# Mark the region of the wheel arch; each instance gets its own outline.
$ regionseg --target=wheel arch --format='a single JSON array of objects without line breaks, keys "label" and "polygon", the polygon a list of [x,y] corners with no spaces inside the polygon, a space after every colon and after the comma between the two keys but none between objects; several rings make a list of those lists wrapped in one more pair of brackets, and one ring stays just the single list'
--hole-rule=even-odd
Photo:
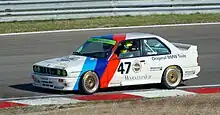
[{"label": "wheel arch", "polygon": [[[96,71],[92,70],[88,70],[84,72],[78,77],[80,77],[79,80],[81,80],[86,73],[89,72],[93,72],[97,75],[99,80],[100,80],[100,76],[99,75]],[[79,83],[78,85],[80,85]]]},{"label": "wheel arch", "polygon": [[92,70],[88,70],[84,72],[79,76],[80,78],[79,79],[78,88],[82,87],[81,86],[81,80],[82,80],[84,75],[88,72],[94,72],[98,78],[99,80],[99,88],[100,86],[100,77],[98,73],[96,71]]},{"label": "wheel arch", "polygon": [[173,66],[174,67],[178,67],[176,68],[180,69],[181,73],[181,80],[183,80],[183,69],[178,65],[170,65],[166,67],[163,71],[161,78],[161,83],[163,79],[163,74],[164,76],[165,72],[168,68]]}]

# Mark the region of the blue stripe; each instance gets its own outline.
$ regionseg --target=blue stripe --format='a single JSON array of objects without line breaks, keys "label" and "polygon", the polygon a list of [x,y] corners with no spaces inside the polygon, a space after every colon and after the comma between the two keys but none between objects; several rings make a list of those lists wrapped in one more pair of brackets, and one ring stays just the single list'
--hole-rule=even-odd
[{"label": "blue stripe", "polygon": [[92,37],[99,38],[103,38],[113,40],[113,36],[115,36],[113,34],[109,34],[109,35],[98,36],[94,36]]},{"label": "blue stripe", "polygon": [[95,71],[98,75],[100,78],[102,76],[107,66],[108,62],[106,59],[98,59],[95,69]]},{"label": "blue stripe", "polygon": [[115,35],[109,34],[110,35],[105,35],[100,37],[108,39],[113,40],[113,36]]},{"label": "blue stripe", "polygon": [[74,90],[79,90],[79,85],[80,79],[84,73],[90,70],[94,71],[97,63],[97,59],[92,58],[88,57],[87,57],[82,68],[82,70],[79,76],[78,77],[78,78],[73,89]]}]

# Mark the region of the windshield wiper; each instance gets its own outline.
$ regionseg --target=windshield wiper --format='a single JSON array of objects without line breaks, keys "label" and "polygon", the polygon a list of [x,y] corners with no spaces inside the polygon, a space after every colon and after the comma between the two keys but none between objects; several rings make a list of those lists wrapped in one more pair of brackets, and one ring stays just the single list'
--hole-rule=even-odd
[{"label": "windshield wiper", "polygon": [[82,53],[78,52],[74,52],[71,54],[76,55],[84,55]]},{"label": "windshield wiper", "polygon": [[[103,51],[105,52],[101,52],[102,51],[98,52],[93,52],[83,53],[83,55],[95,57],[94,58],[102,58],[103,57],[103,58],[106,57],[107,53],[106,55],[107,52]],[[105,56],[102,56],[100,57],[100,55],[97,56],[96,54],[100,54],[101,53],[103,54],[104,53]]]}]

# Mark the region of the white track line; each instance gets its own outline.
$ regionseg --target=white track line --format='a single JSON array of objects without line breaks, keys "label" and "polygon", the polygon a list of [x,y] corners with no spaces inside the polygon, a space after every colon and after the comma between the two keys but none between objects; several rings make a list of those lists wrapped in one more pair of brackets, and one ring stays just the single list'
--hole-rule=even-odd
[{"label": "white track line", "polygon": [[30,99],[34,99],[39,98],[37,99],[43,98],[47,98],[60,97],[64,97],[69,95],[46,95],[44,96],[37,96],[23,97],[9,98],[0,98],[0,101],[4,101],[15,100],[21,100]]},{"label": "white track line", "polygon": [[117,27],[101,28],[97,28],[81,29],[77,29],[61,30],[46,31],[30,32],[14,33],[0,34],[0,36],[18,35],[34,34],[50,33],[68,32],[72,32],[87,31],[91,31],[104,30],[119,29],[128,29],[143,28],[153,28],[168,27],[174,27],[189,26],[195,26],[210,25],[219,25],[220,23],[220,22],[215,22],[211,23],[197,23],[181,24],[175,24],[159,25],[151,25],[141,26],[137,26],[121,27]]},{"label": "white track line", "polygon": [[57,97],[55,98],[50,98],[36,99],[19,100],[14,100],[9,102],[24,104],[29,105],[42,105],[57,104],[67,104],[81,102],[80,100],[73,99],[69,98],[59,97],[59,98]]},{"label": "white track line", "polygon": [[192,88],[201,88],[205,87],[203,88],[210,87],[220,87],[220,84],[214,84],[212,85],[202,85],[188,86],[181,86],[177,88],[179,89]]},{"label": "white track line", "polygon": [[132,92],[126,92],[123,94],[127,94],[139,96],[147,98],[163,97],[175,96],[179,96],[192,95],[196,94],[197,93],[189,92],[182,90],[175,89],[173,90],[162,90],[148,91]]}]

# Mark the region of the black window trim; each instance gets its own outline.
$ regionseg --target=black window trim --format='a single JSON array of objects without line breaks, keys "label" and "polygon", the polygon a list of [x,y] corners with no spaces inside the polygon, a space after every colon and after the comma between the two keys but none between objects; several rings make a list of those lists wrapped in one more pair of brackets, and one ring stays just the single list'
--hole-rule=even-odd
[{"label": "black window trim", "polygon": [[[139,41],[141,41],[141,45],[145,44],[143,42],[143,40],[156,39],[157,40],[169,50],[169,53],[167,54],[157,54],[147,55],[143,55],[143,49],[142,50],[142,56],[144,57],[149,56],[153,56],[166,55],[172,54],[170,48],[159,39],[156,37],[152,37],[148,38],[141,38],[143,39]],[[141,47],[143,48],[143,46]]]},{"label": "black window trim", "polygon": [[[125,58],[117,57],[120,59],[128,59],[142,57],[156,56],[163,55],[167,55],[172,54],[170,48],[159,39],[156,37],[151,37],[147,38],[141,38],[131,39],[127,39],[120,41],[117,45],[116,43],[116,48],[113,52],[112,50],[112,55],[109,56],[109,60],[110,58],[116,51],[120,43],[125,42],[123,41],[134,40],[139,40],[140,46],[139,45],[140,51],[140,56],[128,57],[123,57]],[[146,39],[156,39],[157,40],[162,44],[169,50],[169,54],[157,54],[147,55],[143,55],[143,40],[145,40]]]},{"label": "black window trim", "polygon": [[120,43],[123,43],[121,42],[132,40],[132,41],[137,40],[139,41],[140,55],[141,56],[128,57],[123,57],[125,58],[119,57],[117,58],[122,59],[128,59],[133,58],[142,57],[142,51],[141,38],[137,38],[139,39],[128,39],[120,41],[117,45],[115,50],[114,50],[112,54],[114,54],[116,51]]}]

